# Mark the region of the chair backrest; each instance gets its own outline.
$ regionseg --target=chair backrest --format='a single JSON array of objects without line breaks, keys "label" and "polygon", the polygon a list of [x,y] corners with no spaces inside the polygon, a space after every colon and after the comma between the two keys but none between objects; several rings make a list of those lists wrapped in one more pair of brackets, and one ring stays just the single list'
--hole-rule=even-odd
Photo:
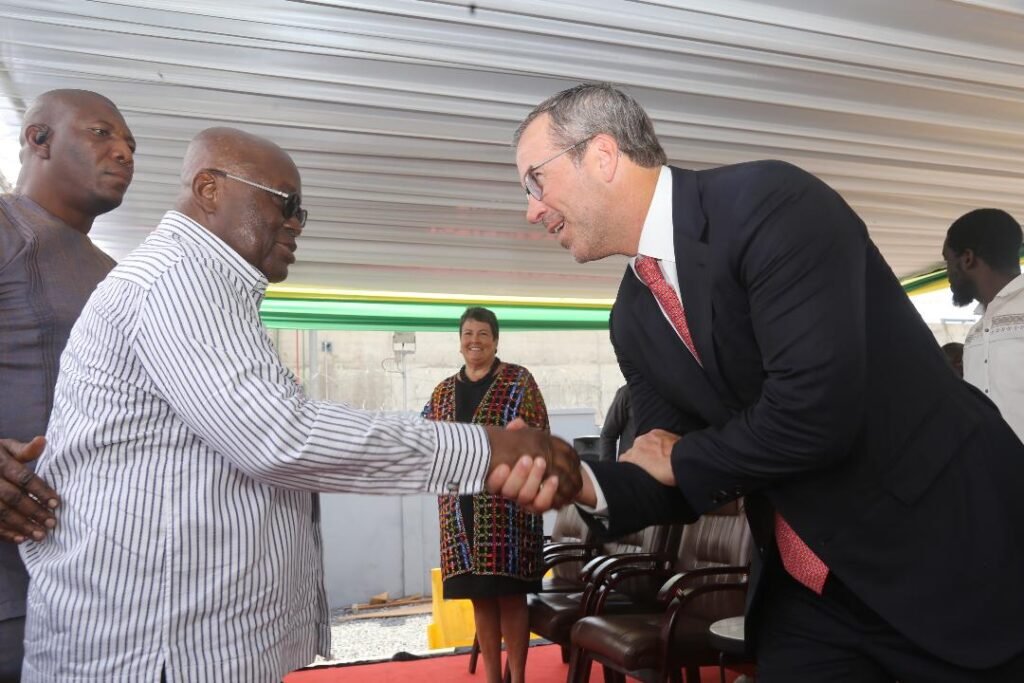
[{"label": "chair backrest", "polygon": [[731,566],[746,566],[750,564],[753,548],[753,541],[747,522],[743,498],[729,503],[714,511],[706,513],[693,523],[688,525],[683,529],[681,542],[676,555],[675,571],[681,572],[708,567]]},{"label": "chair backrest", "polygon": [[590,461],[601,461],[600,436],[598,435],[583,436],[575,437],[573,441],[573,446],[579,455],[581,460]]},{"label": "chair backrest", "polygon": [[552,529],[551,538],[552,542],[575,542],[586,543],[591,536],[589,528],[580,515],[576,506],[569,504],[558,510]]},{"label": "chair backrest", "polygon": [[664,553],[670,555],[676,554],[684,525],[655,525],[603,544],[601,555],[608,555],[623,554],[640,552],[647,553]]},{"label": "chair backrest", "polygon": [[[672,558],[677,552],[685,526],[681,524],[651,526],[619,539],[612,543],[606,543],[601,553],[606,555],[636,553],[662,554]],[[649,575],[627,579],[617,586],[616,590],[629,596],[640,603],[653,601],[662,581],[654,579]]]},{"label": "chair backrest", "polygon": [[[744,502],[741,498],[703,516],[683,530],[674,568],[677,573],[707,568],[733,566],[748,567],[751,561],[753,549],[753,540],[746,518]],[[696,599],[686,610],[687,615],[713,620],[744,614],[744,596],[734,591],[707,594]],[[736,582],[740,577],[736,575],[719,575],[704,578],[693,584]]]},{"label": "chair backrest", "polygon": [[[552,529],[551,538],[552,542],[588,543],[592,536],[591,531],[580,515],[575,505],[567,505],[559,509]],[[584,562],[563,562],[552,567],[552,574],[556,577],[572,581],[576,580]]]}]

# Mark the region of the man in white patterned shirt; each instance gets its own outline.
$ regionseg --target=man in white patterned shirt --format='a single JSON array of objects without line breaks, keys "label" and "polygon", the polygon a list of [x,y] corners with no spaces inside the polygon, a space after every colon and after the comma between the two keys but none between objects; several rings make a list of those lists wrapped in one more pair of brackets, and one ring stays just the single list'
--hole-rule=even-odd
[{"label": "man in white patterned shirt", "polygon": [[233,129],[215,128],[199,133],[186,154],[177,210],[168,212],[155,231],[100,284],[74,328],[62,360],[48,442],[38,470],[64,495],[57,526],[47,541],[26,543],[22,552],[31,577],[23,681],[93,681],[269,682],[329,651],[329,633],[313,490],[386,494],[481,490],[488,474],[503,482],[511,464],[531,495],[540,485],[547,465],[543,505],[568,500],[579,487],[578,459],[565,443],[533,429],[515,432],[389,416],[307,399],[274,350],[257,312],[268,282],[286,278],[307,213],[300,207],[300,177],[291,157],[271,142]]},{"label": "man in white patterned shirt", "polygon": [[969,331],[963,346],[963,378],[986,394],[998,407],[1002,416],[1020,439],[1024,442],[1024,279],[1020,267],[1022,228],[1010,214],[999,209],[984,208],[971,211],[957,219],[949,228],[942,252],[955,306],[965,306],[976,300],[980,303],[976,312],[982,316]]}]

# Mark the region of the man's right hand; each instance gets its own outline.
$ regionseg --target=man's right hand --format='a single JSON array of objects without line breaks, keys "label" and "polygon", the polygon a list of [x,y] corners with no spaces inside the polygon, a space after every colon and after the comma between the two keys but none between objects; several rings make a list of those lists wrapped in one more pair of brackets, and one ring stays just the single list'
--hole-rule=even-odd
[{"label": "man's right hand", "polygon": [[524,428],[511,430],[495,428],[487,428],[492,452],[487,484],[488,490],[519,502],[529,511],[539,513],[565,505],[573,500],[582,484],[578,454],[568,443],[541,430]]},{"label": "man's right hand", "polygon": [[9,439],[0,439],[0,539],[17,544],[29,539],[42,540],[48,531],[57,524],[52,510],[59,505],[59,497],[43,480],[35,475],[25,464],[34,460],[42,454],[45,446],[45,439],[39,435],[27,443]]}]

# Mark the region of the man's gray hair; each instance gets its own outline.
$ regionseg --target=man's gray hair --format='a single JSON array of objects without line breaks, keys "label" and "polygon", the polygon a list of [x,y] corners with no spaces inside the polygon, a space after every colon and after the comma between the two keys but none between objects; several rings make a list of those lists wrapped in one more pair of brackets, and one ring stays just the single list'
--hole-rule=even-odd
[{"label": "man's gray hair", "polygon": [[[517,147],[524,131],[538,116],[547,113],[550,117],[550,135],[554,144],[561,148],[568,147],[601,133],[608,134],[616,140],[621,151],[632,161],[642,167],[657,167],[667,163],[666,155],[656,135],[650,118],[636,100],[608,83],[584,83],[555,94],[537,106],[518,127],[513,136],[513,146]],[[587,145],[581,145],[567,152],[575,164],[584,155]]]}]

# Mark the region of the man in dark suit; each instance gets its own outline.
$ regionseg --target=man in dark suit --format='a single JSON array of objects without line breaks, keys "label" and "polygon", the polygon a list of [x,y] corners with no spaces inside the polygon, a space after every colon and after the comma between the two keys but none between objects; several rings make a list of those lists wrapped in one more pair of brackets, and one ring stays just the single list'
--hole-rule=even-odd
[{"label": "man in dark suit", "polygon": [[838,194],[814,176],[781,161],[755,162],[697,172],[668,167],[648,116],[633,99],[608,85],[583,85],[557,94],[534,109],[515,136],[517,166],[528,197],[528,220],[543,224],[580,263],[620,254],[630,257],[611,315],[611,339],[630,390],[640,436],[623,463],[592,463],[579,501],[606,515],[611,536],[665,521],[687,521],[743,495],[758,549],[752,573],[747,629],[763,681],[1024,681],[1024,495],[1024,449],[987,399],[950,373],[943,355],[857,216]]}]

